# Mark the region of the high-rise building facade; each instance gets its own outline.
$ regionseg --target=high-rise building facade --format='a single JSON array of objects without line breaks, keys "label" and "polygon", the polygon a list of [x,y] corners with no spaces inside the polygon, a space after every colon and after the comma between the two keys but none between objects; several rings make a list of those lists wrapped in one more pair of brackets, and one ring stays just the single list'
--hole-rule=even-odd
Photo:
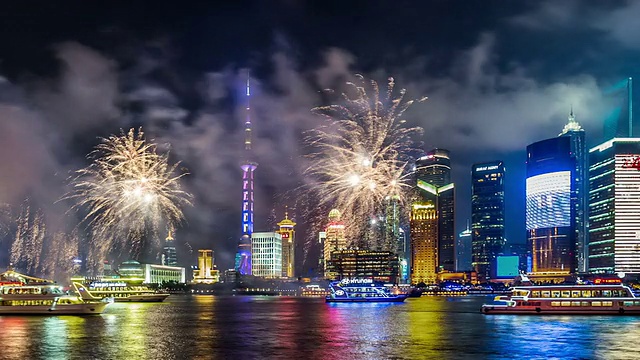
[{"label": "high-rise building facade", "polygon": [[451,176],[450,153],[448,150],[442,149],[433,149],[415,161],[415,171],[417,178],[437,187],[441,187],[451,183]]},{"label": "high-rise building facade", "polygon": [[244,153],[245,158],[241,166],[243,172],[242,183],[242,234],[239,242],[235,260],[235,270],[242,275],[248,275],[252,274],[252,255],[251,251],[252,247],[252,238],[254,219],[254,172],[258,164],[253,159],[252,146],[252,130],[250,102],[250,80],[248,76],[246,86],[246,117],[244,125],[245,130]]},{"label": "high-rise building facade", "polygon": [[288,218],[288,211],[285,211],[285,218],[281,222],[277,223],[278,227],[277,233],[281,234],[282,240],[282,276],[292,278],[295,276],[295,226],[297,224]]},{"label": "high-rise building facade", "polygon": [[335,278],[336,274],[331,273],[327,266],[329,261],[331,260],[331,254],[335,251],[347,249],[347,240],[345,234],[345,225],[341,220],[341,215],[340,211],[336,209],[332,209],[329,214],[329,222],[324,233],[323,255],[324,267],[324,274],[325,278]]},{"label": "high-rise building facade", "polygon": [[613,138],[589,150],[590,163],[589,172],[589,228],[588,261],[589,271],[595,273],[611,273],[640,274],[640,166],[640,138]]},{"label": "high-rise building facade", "polygon": [[494,268],[493,263],[498,255],[502,252],[505,245],[505,199],[504,184],[505,168],[502,161],[494,161],[485,163],[473,164],[472,169],[471,226],[471,241],[472,267],[477,273],[480,281],[485,281],[492,278],[491,269]]},{"label": "high-rise building facade", "polygon": [[411,247],[410,278],[412,284],[424,283],[427,284],[432,284],[437,281],[438,267],[438,222],[436,205],[434,201],[427,200],[412,204],[410,223],[410,239]]},{"label": "high-rise building facade", "polygon": [[168,234],[165,240],[165,244],[163,248],[161,264],[167,266],[177,266],[177,255],[174,238],[173,238],[171,229]]},{"label": "high-rise building facade", "polygon": [[470,271],[472,268],[472,233],[469,222],[467,220],[467,228],[458,235],[458,241],[456,245],[456,271]]},{"label": "high-rise building facade", "polygon": [[437,210],[437,220],[438,224],[437,233],[438,244],[437,245],[438,252],[437,256],[438,266],[438,271],[455,271],[455,189],[454,185],[451,181],[451,171],[449,151],[444,149],[433,149],[416,161],[416,168],[415,170],[417,185],[421,199],[434,202]]},{"label": "high-rise building facade", "polygon": [[530,144],[527,149],[526,210],[526,219],[527,241],[531,253],[532,273],[538,276],[562,276],[570,274],[577,268],[576,254],[576,221],[575,210],[577,206],[571,201],[576,199],[575,193],[579,187],[577,181],[578,177],[576,173],[577,163],[576,154],[572,152],[572,139],[568,136],[561,136]]},{"label": "high-rise building facade", "polygon": [[252,256],[252,275],[261,277],[272,278],[278,278],[282,276],[282,235],[276,232],[256,232],[252,234],[251,248]]},{"label": "high-rise building facade", "polygon": [[575,236],[575,266],[573,270],[574,273],[587,273],[588,251],[587,243],[588,239],[587,223],[588,213],[588,160],[585,139],[585,132],[576,120],[572,109],[567,122],[559,136],[564,137],[569,137],[571,140],[571,152],[575,159],[575,168],[573,172],[571,195],[571,209],[575,224],[574,228]]}]

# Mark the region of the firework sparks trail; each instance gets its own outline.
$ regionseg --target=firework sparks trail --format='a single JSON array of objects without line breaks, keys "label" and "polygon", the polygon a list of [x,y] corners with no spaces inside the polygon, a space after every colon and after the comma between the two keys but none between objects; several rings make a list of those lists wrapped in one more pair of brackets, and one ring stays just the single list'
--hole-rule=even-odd
[{"label": "firework sparks trail", "polygon": [[15,234],[11,248],[10,260],[13,265],[31,274],[39,274],[41,265],[41,256],[45,238],[46,228],[42,211],[38,209],[37,211],[33,212],[27,199],[24,203],[16,220],[16,227]]},{"label": "firework sparks trail", "polygon": [[[342,94],[343,104],[318,107],[311,110],[326,118],[328,122],[309,132],[306,141],[313,150],[310,156],[311,164],[304,173],[313,178],[322,203],[340,209],[347,225],[347,235],[352,242],[361,240],[369,219],[381,213],[381,209],[386,199],[395,199],[401,204],[405,203],[408,191],[411,187],[409,181],[409,151],[415,147],[412,137],[422,133],[422,128],[405,126],[406,121],[402,119],[404,112],[415,102],[421,102],[427,99],[405,100],[405,89],[400,90],[399,95],[394,96],[394,78],[389,79],[386,94],[381,96],[379,86],[374,80],[368,84],[362,76],[356,75],[360,81],[359,84],[348,82],[349,91]],[[371,96],[367,91],[367,87],[372,90]]]},{"label": "firework sparks trail", "polygon": [[174,227],[183,221],[182,205],[191,205],[191,195],[181,189],[179,181],[186,173],[176,175],[176,169],[179,163],[170,166],[167,154],[158,154],[156,145],[145,140],[143,131],[131,129],[127,133],[121,132],[119,136],[113,135],[103,140],[87,157],[93,161],[88,167],[78,170],[72,181],[73,191],[65,197],[76,200],[75,208],[88,211],[82,222],[91,228],[93,246],[90,251],[96,261],[101,261],[107,253],[115,247],[129,250],[131,254],[138,255],[146,242],[158,239],[158,232],[163,226]]}]

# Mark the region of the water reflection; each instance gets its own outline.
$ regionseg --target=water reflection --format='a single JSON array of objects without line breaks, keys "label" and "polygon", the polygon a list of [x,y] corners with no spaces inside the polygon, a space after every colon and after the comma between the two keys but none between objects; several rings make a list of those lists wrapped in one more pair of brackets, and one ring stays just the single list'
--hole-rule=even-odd
[{"label": "water reflection", "polygon": [[568,316],[485,316],[478,311],[483,298],[427,298],[409,299],[403,304],[327,304],[321,299],[272,297],[219,297],[203,296],[171,296],[165,303],[113,304],[103,316],[77,317],[0,317],[1,359],[198,359],[218,358],[333,359],[411,359],[434,358],[458,359],[477,358],[508,359],[585,358],[627,359],[638,356],[636,349],[640,349],[640,318],[632,317]]}]

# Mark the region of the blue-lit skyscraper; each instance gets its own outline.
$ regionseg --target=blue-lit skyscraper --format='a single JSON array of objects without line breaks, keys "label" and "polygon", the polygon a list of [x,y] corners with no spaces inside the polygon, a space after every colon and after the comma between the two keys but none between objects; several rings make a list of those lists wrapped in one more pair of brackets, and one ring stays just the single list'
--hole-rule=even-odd
[{"label": "blue-lit skyscraper", "polygon": [[503,252],[505,244],[505,215],[504,182],[505,169],[502,161],[495,161],[486,163],[474,164],[472,168],[472,182],[471,215],[472,219],[471,230],[471,242],[472,266],[481,281],[492,279],[491,269],[495,267],[496,257]]},{"label": "blue-lit skyscraper", "polygon": [[253,159],[253,155],[251,146],[252,132],[250,101],[250,80],[248,76],[246,84],[246,105],[245,136],[244,146],[245,152],[245,160],[241,166],[243,171],[242,210],[242,235],[238,244],[238,248],[235,259],[235,270],[242,275],[249,275],[252,273],[251,256],[251,236],[253,232],[254,214],[254,172],[258,164]]},{"label": "blue-lit skyscraper", "polygon": [[574,202],[576,198],[574,194],[578,188],[576,169],[576,157],[572,150],[572,139],[568,136],[561,136],[530,144],[527,149],[526,210],[526,219],[527,241],[532,260],[532,272],[541,276],[556,277],[565,276],[573,272],[576,267],[575,255],[576,247],[576,220],[575,211],[577,207]]}]

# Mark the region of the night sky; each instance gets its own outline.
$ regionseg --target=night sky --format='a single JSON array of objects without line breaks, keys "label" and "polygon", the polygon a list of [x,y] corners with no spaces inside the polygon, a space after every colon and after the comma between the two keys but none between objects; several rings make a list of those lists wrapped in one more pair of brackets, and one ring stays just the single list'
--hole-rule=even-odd
[{"label": "night sky", "polygon": [[178,233],[181,252],[204,247],[214,248],[220,268],[230,268],[240,230],[240,162],[242,146],[241,85],[247,68],[254,78],[254,145],[258,159],[256,231],[267,230],[267,217],[275,205],[277,218],[283,217],[282,202],[274,202],[275,195],[289,191],[302,183],[298,161],[302,155],[301,134],[321,121],[308,110],[325,102],[319,90],[339,87],[358,73],[384,84],[390,75],[413,98],[428,96],[430,100],[412,107],[405,115],[409,123],[424,127],[423,149],[438,147],[450,149],[457,192],[457,233],[463,230],[470,215],[470,172],[472,163],[504,159],[507,169],[507,241],[524,243],[524,180],[525,146],[560,133],[572,105],[577,119],[585,129],[589,147],[602,141],[603,120],[622,104],[623,96],[610,90],[617,82],[637,75],[640,56],[640,3],[629,1],[321,1],[288,1],[235,1],[194,4],[149,2],[126,6],[85,2],[29,2],[0,6],[0,203],[19,204],[27,197],[48,213],[49,226],[53,228],[77,221],[63,210],[67,204],[57,201],[65,191],[64,183],[70,172],[87,164],[85,156],[102,137],[139,125],[157,142],[170,145],[171,157],[190,172],[183,185],[195,195],[195,206],[185,210],[187,222]]}]

